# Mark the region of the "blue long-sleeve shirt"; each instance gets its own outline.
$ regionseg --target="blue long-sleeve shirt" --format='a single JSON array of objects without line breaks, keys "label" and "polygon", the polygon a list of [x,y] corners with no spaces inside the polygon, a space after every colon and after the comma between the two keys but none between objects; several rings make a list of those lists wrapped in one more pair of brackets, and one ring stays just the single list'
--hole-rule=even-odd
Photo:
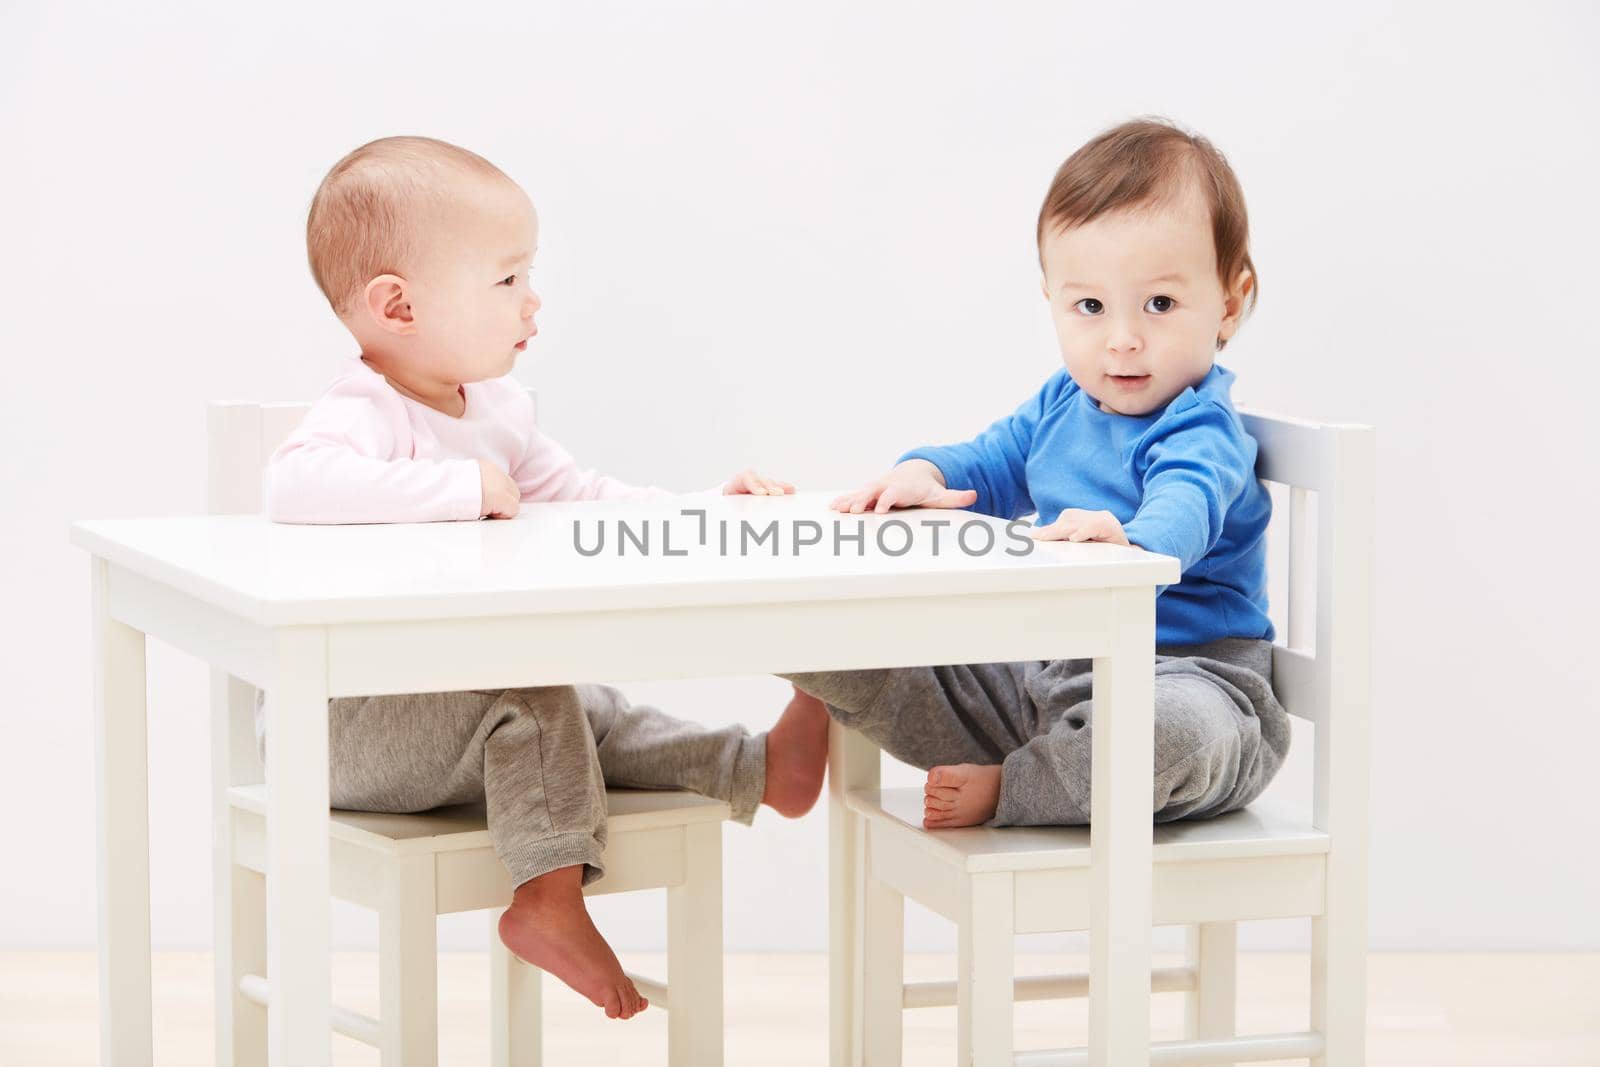
[{"label": "blue long-sleeve shirt", "polygon": [[1267,614],[1266,531],[1271,511],[1270,495],[1254,473],[1257,448],[1233,408],[1229,393],[1235,374],[1215,364],[1202,382],[1181,392],[1161,410],[1140,417],[1105,412],[1064,370],[1057,371],[1034,396],[968,443],[913,449],[900,459],[921,458],[938,466],[949,488],[977,490],[971,510],[1013,520],[1037,511],[1039,525],[1049,524],[1066,508],[1109,511],[1120,521],[1131,544],[1181,560],[1180,583],[1158,587],[1156,640],[1162,646],[1197,644],[1231,636],[1272,640],[1275,631]]}]

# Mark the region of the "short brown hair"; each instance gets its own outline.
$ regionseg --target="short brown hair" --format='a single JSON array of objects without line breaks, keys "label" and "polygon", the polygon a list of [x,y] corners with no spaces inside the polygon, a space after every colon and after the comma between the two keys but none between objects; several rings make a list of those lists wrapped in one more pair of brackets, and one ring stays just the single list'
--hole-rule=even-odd
[{"label": "short brown hair", "polygon": [[1050,229],[1065,230],[1118,210],[1161,203],[1191,190],[1199,191],[1209,209],[1219,278],[1229,288],[1246,269],[1253,279],[1248,310],[1254,311],[1260,284],[1248,247],[1248,218],[1241,186],[1226,158],[1209,141],[1164,118],[1148,117],[1125,122],[1101,133],[1074,152],[1057,170],[1039,212],[1036,236],[1039,246]]},{"label": "short brown hair", "polygon": [[372,278],[385,273],[403,274],[416,249],[419,215],[448,199],[449,179],[466,174],[511,179],[484,158],[464,148],[428,137],[396,136],[372,141],[348,153],[329,170],[313,197],[306,223],[307,253],[313,277],[337,315],[344,316]]}]

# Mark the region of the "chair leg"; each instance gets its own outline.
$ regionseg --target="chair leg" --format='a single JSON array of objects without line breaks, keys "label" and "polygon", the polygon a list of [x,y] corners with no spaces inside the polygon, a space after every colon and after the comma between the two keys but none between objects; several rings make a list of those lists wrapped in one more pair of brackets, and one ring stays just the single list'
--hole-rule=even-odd
[{"label": "chair leg", "polygon": [[857,861],[857,871],[866,874],[863,901],[863,938],[862,1011],[864,1038],[864,1062],[872,1067],[899,1067],[902,1060],[904,974],[904,899],[901,894],[871,876],[869,856],[862,854]]},{"label": "chair leg", "polygon": [[830,720],[827,783],[829,827],[829,1067],[860,1067],[862,1060],[862,1036],[860,972],[863,940],[861,926],[863,876],[857,868],[860,841],[865,833],[863,821],[850,811],[844,798],[850,790],[875,788],[880,784],[881,753],[869,739]]},{"label": "chair leg", "polygon": [[244,974],[266,975],[266,901],[264,876],[235,863],[234,814],[226,792],[230,786],[260,781],[261,775],[254,745],[254,689],[223,671],[211,671],[212,784],[213,790],[213,936],[215,988],[215,1056],[218,1067],[267,1067],[267,1016],[264,1008],[241,995],[239,981]]},{"label": "chair leg", "polygon": [[1312,1067],[1337,1067],[1365,1062],[1365,923],[1356,921],[1335,925],[1331,918],[1335,913],[1333,896],[1329,894],[1329,914],[1312,918],[1311,1001],[1311,1029],[1324,1035],[1325,1049],[1323,1057],[1312,1060]]},{"label": "chair leg", "polygon": [[215,1026],[217,1063],[226,1067],[266,1067],[268,1061],[267,1016],[265,1008],[241,995],[239,980],[246,974],[266,975],[266,879],[258,872],[232,864],[226,884],[218,887],[216,907],[223,913],[216,918],[219,934],[216,954],[216,1004],[218,1013]]},{"label": "chair leg", "polygon": [[437,964],[437,917],[435,905],[435,863],[432,855],[392,857],[385,864],[379,916],[379,983],[380,1057],[383,1067],[435,1067],[438,1057]]},{"label": "chair leg", "polygon": [[667,963],[669,1064],[673,1067],[719,1067],[723,1062],[723,1020],[724,1012],[721,823],[704,823],[684,827],[686,860],[684,883],[667,889],[668,951]]},{"label": "chair leg", "polygon": [[957,986],[957,1046],[959,1067],[1009,1067],[1013,1062],[1014,933],[1014,881],[1010,872],[969,875],[965,910],[960,923]]},{"label": "chair leg", "polygon": [[1187,964],[1196,973],[1196,988],[1186,995],[1186,1014],[1185,1035],[1191,1039],[1214,1039],[1234,1036],[1236,1024],[1237,924],[1233,922],[1213,922],[1188,926],[1186,930],[1186,948]]},{"label": "chair leg", "polygon": [[540,1067],[542,1059],[541,1027],[542,971],[518,959],[505,945],[499,935],[499,911],[491,912],[490,942],[492,1067]]}]

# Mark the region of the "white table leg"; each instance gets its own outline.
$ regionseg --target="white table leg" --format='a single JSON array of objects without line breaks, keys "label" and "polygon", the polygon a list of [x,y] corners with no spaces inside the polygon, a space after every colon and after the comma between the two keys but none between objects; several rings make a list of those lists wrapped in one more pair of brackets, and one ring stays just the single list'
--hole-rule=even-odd
[{"label": "white table leg", "polygon": [[1148,1062],[1152,904],[1153,672],[1155,619],[1153,587],[1118,590],[1113,599],[1111,652],[1094,660],[1091,807],[1091,936],[1089,1044],[1091,1065],[1111,1067]]},{"label": "white table leg", "polygon": [[671,1006],[668,1012],[669,1067],[722,1067],[724,1056],[723,908],[722,902],[721,822],[685,826],[686,876],[683,884],[668,888],[668,938],[667,985]]},{"label": "white table leg", "polygon": [[327,1067],[331,1054],[331,1028],[328,716],[326,633],[316,627],[276,631],[273,675],[266,706],[268,976],[273,994],[268,1013],[269,1062],[276,1067]]},{"label": "white table leg", "polygon": [[96,557],[91,562],[93,669],[93,724],[97,785],[97,915],[99,934],[100,1063],[115,1066],[153,1063],[152,1030],[146,679],[144,634],[111,618],[108,608],[108,563]]}]

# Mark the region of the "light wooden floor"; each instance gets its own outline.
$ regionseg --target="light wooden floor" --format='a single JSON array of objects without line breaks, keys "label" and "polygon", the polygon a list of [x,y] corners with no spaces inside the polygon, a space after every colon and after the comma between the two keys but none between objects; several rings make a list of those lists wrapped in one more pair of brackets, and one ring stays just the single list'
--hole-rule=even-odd
[{"label": "light wooden floor", "polygon": [[[1591,1067],[1600,1064],[1600,955],[1380,955],[1370,962],[1369,1064],[1379,1067]],[[826,1063],[826,965],[822,955],[731,955],[727,962],[727,1063],[772,1067]],[[95,960],[90,953],[0,952],[0,1064],[33,1067],[94,1064],[97,1056]],[[555,982],[546,979],[546,1063],[564,1066],[664,1063],[665,1014],[653,1010],[629,1022],[611,1022]],[[162,953],[155,960],[157,1063],[174,1066],[212,1064],[210,961],[205,953]],[[486,955],[454,952],[440,958],[442,1065],[481,1065],[488,1060]],[[1240,961],[1240,1026],[1244,1032],[1307,1028],[1308,963],[1303,955],[1246,953]],[[1016,1008],[1017,1048],[1061,1047],[1085,1042],[1084,1002],[1023,1003]],[[923,1009],[906,1014],[907,1067],[952,1062],[954,1009]],[[370,954],[342,954],[335,960],[334,987],[342,1002],[370,1014],[376,1011],[376,963]],[[1179,1036],[1181,997],[1156,996],[1153,1020],[1157,1039]],[[954,973],[950,956],[912,956],[907,963],[908,980],[947,978]],[[1021,956],[1018,974],[1082,970],[1083,958]],[[334,1064],[375,1064],[376,1052],[343,1038],[334,1038]],[[665,975],[661,956],[626,954],[625,966],[647,974]]]}]

